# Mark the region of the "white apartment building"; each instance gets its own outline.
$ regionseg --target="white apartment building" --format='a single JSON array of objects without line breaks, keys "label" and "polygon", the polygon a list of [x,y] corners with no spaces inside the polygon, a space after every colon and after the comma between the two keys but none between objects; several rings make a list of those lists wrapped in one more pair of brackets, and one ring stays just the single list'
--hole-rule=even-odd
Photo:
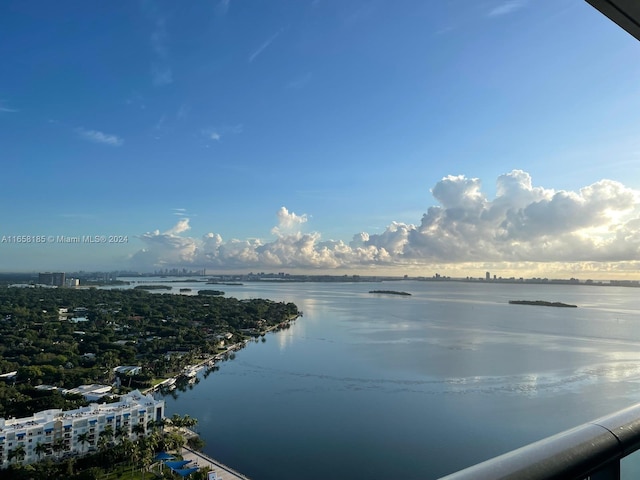
[{"label": "white apartment building", "polygon": [[[136,424],[142,424],[148,433],[147,426],[150,421],[159,421],[164,418],[164,400],[156,400],[150,395],[144,395],[136,390],[128,394],[123,395],[117,403],[90,404],[89,406],[67,411],[56,409],[39,412],[30,417],[15,419],[0,418],[0,468],[5,468],[19,460],[24,464],[37,462],[48,457],[55,458],[69,453],[81,455],[97,449],[99,434],[109,425],[114,432],[123,430],[126,438],[134,440],[139,437],[133,430]],[[20,459],[15,457],[17,451],[24,451],[24,457]]]}]

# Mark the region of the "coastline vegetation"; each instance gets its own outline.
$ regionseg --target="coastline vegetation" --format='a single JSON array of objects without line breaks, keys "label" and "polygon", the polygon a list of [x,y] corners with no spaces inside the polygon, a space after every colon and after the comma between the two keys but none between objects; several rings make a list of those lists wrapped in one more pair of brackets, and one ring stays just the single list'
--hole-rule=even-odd
[{"label": "coastline vegetation", "polygon": [[0,374],[17,373],[0,381],[0,417],[23,417],[48,408],[72,409],[87,404],[82,397],[64,395],[55,390],[39,390],[38,386],[50,386],[68,389],[84,384],[99,383],[111,385],[116,380],[113,368],[120,365],[135,365],[143,367],[139,374],[121,377],[121,386],[114,393],[124,393],[134,388],[143,389],[152,387],[159,380],[177,376],[188,366],[225,351],[225,346],[244,343],[247,331],[265,332],[286,323],[300,314],[295,304],[260,299],[242,300],[213,296],[152,293],[142,289],[114,290],[109,289],[21,288],[0,287]]}]

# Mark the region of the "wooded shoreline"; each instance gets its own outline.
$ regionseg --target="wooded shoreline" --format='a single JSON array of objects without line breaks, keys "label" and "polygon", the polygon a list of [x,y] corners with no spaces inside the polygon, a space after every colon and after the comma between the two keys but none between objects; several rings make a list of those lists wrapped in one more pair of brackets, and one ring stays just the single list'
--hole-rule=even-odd
[{"label": "wooded shoreline", "polygon": [[[301,313],[295,304],[261,299],[241,300],[219,296],[183,295],[150,292],[141,290],[0,287],[0,372],[4,377],[0,384],[0,417],[23,417],[49,408],[72,409],[89,403],[79,395],[63,395],[61,391],[88,384],[113,385],[113,394],[125,393],[133,389],[148,390],[165,381],[178,377],[193,366],[222,358],[244,345],[246,339],[262,335],[276,328],[284,327]],[[119,366],[142,367],[133,374],[117,373],[113,370]]]}]

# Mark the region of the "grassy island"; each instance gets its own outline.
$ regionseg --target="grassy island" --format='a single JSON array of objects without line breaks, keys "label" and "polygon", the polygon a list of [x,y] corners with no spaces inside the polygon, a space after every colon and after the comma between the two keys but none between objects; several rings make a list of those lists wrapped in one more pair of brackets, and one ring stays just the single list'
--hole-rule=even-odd
[{"label": "grassy island", "polygon": [[373,291],[369,291],[369,293],[376,294],[383,294],[396,295],[407,296],[411,296],[411,294],[407,292],[400,291],[386,290],[371,290]]},{"label": "grassy island", "polygon": [[554,307],[573,308],[577,308],[577,305],[568,304],[560,302],[551,302],[539,300],[534,301],[526,300],[510,300],[508,304],[524,305],[545,306]]}]

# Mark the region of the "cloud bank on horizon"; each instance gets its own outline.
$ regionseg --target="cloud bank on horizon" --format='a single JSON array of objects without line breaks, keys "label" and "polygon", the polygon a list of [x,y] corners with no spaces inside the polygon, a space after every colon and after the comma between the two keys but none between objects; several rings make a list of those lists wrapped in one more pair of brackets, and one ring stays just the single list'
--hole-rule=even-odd
[{"label": "cloud bank on horizon", "polygon": [[140,235],[145,247],[131,257],[132,262],[137,268],[192,267],[218,269],[260,268],[323,269],[356,269],[376,266],[403,267],[471,263],[503,263],[552,262],[571,263],[590,262],[610,264],[638,261],[640,252],[640,192],[626,187],[618,182],[604,179],[575,191],[555,190],[533,185],[531,176],[523,170],[514,170],[498,177],[495,199],[491,200],[483,193],[480,179],[462,176],[446,176],[430,190],[438,205],[429,207],[418,224],[392,222],[381,234],[357,233],[348,244],[341,240],[322,240],[320,232],[303,232],[309,218],[307,214],[299,215],[283,207],[277,212],[278,224],[271,229],[272,239],[223,240],[221,234],[210,232],[198,239],[184,234],[190,229],[189,218],[183,218],[172,228],[162,233],[158,230]]}]

